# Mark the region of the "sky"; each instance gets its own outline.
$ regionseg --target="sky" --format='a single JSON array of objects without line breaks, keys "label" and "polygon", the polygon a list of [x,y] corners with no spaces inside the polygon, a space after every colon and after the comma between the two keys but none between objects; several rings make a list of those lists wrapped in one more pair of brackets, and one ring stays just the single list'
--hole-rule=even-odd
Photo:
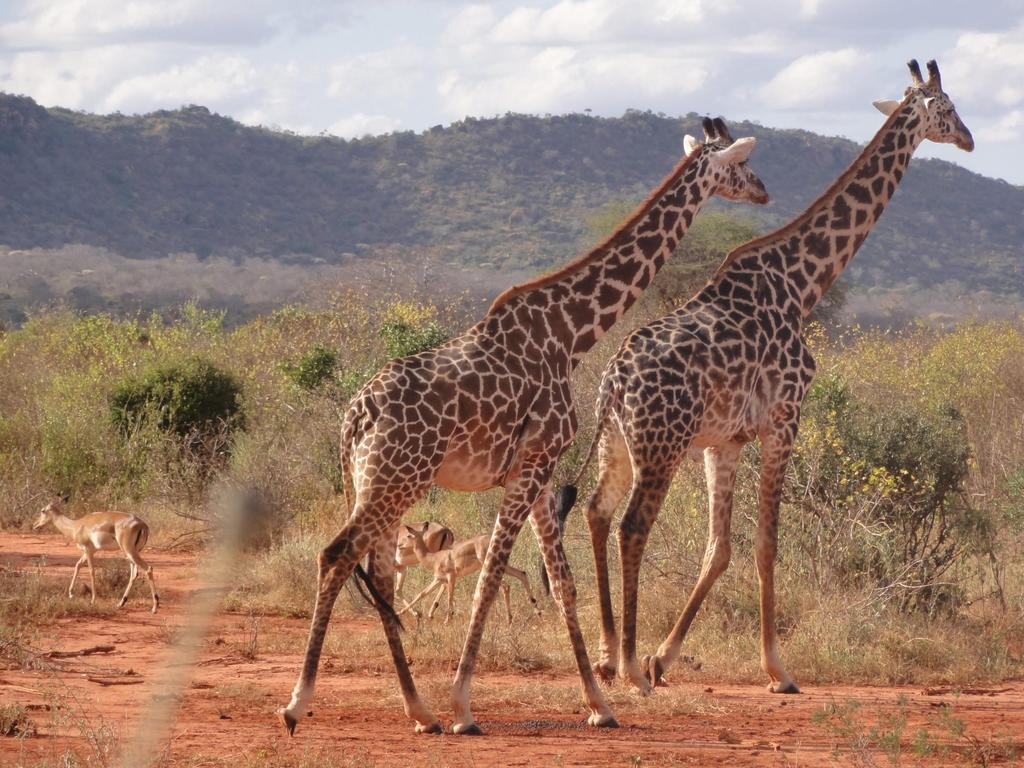
[{"label": "sky", "polygon": [[1024,2],[1013,0],[961,3],[942,0],[519,0],[479,3],[427,0],[0,0],[0,90],[32,97],[41,104],[102,113],[142,113],[196,103],[249,124],[350,137],[401,130],[418,130],[472,116],[483,117],[510,112],[556,114],[586,110],[613,117],[630,108],[676,115],[697,112],[867,141],[883,122],[870,102],[899,97],[909,82],[906,59],[938,59],[945,89],[976,138],[976,151],[970,154],[928,143],[918,153],[950,160],[980,173],[1024,186]]}]

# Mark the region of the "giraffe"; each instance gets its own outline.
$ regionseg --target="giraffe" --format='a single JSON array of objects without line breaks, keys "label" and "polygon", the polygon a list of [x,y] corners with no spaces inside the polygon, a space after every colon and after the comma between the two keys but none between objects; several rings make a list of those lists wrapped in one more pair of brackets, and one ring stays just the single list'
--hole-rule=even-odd
[{"label": "giraffe", "polygon": [[416,732],[443,732],[440,723],[418,696],[400,640],[400,624],[390,606],[395,543],[402,515],[435,484],[454,490],[478,491],[503,485],[504,493],[475,593],[470,623],[452,690],[455,734],[480,734],[470,710],[469,687],[486,616],[499,588],[514,541],[527,516],[540,545],[575,655],[592,726],[617,726],[591,669],[575,612],[575,588],[561,543],[550,483],[558,457],[576,434],[577,422],[571,397],[570,375],[582,357],[636,300],[677,245],[702,205],[712,196],[757,203],[769,200],[762,183],[746,164],[756,139],[732,140],[722,119],[704,121],[704,143],[685,137],[685,157],[624,224],[603,243],[558,270],[502,292],[479,323],[441,347],[390,362],[355,395],[343,420],[340,455],[346,485],[350,478],[356,494],[348,521],[318,557],[318,591],[302,669],[288,705],[278,713],[290,733],[311,702],[325,632],[337,594],[362,557],[369,552],[367,584],[371,588],[398,675],[406,714],[416,722]]},{"label": "giraffe", "polygon": [[[929,78],[926,83],[915,60],[910,62],[912,82],[901,101],[874,102],[888,119],[850,167],[803,213],[777,230],[732,250],[707,285],[681,309],[629,334],[604,370],[597,406],[597,431],[576,483],[598,449],[599,476],[586,510],[600,595],[601,637],[595,672],[607,681],[619,674],[647,694],[679,654],[682,641],[700,605],[730,560],[730,518],[738,460],[743,446],[759,437],[762,449],[755,559],[759,578],[761,625],[761,666],[771,679],[770,691],[781,693],[799,692],[780,660],[776,641],[774,583],[778,514],[784,474],[797,431],[801,406],[816,367],[801,334],[806,318],[864,241],[890,200],[917,146],[926,139],[973,150],[973,139],[943,90],[936,62],[928,62]],[[638,573],[645,543],[676,470],[687,455],[697,456],[702,448],[709,500],[709,533],[700,576],[676,624],[655,655],[637,660],[635,651]],[[622,636],[618,643],[608,581],[607,544],[611,518],[627,491],[632,491],[618,530],[622,586]],[[573,484],[564,489],[572,499],[577,491]]]}]

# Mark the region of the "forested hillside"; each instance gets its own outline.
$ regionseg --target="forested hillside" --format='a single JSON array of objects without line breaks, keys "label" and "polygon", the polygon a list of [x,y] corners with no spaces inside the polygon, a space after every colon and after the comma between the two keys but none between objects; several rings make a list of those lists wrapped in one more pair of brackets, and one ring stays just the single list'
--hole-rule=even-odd
[{"label": "forested hillside", "polygon": [[[698,133],[699,117],[673,118],[637,111],[612,120],[580,114],[543,117],[513,115],[492,119],[468,119],[443,127],[350,141],[329,137],[307,137],[247,126],[195,106],[141,116],[100,116],[40,107],[29,98],[0,95],[0,244],[11,249],[56,248],[70,244],[95,245],[134,259],[153,259],[176,253],[239,258],[257,256],[295,263],[340,262],[390,246],[408,247],[411,261],[426,248],[443,261],[505,269],[534,269],[565,259],[579,248],[589,215],[610,202],[639,200],[679,160],[684,132]],[[921,290],[952,299],[986,291],[1014,303],[1024,295],[1024,189],[977,175],[946,162],[917,159],[882,222],[844,279],[854,289]],[[752,161],[774,198],[766,208],[728,206],[768,228],[803,209],[851,160],[859,149],[852,141],[732,121],[734,135],[754,135],[761,141]]]}]

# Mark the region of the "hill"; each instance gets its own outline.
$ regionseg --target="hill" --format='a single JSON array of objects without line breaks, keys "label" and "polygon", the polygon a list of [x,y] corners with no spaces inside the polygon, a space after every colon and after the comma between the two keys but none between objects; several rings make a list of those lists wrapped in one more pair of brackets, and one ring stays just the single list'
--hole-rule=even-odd
[{"label": "hill", "polygon": [[[137,260],[184,253],[233,259],[260,257],[293,264],[333,262],[408,248],[410,261],[424,248],[444,262],[516,270],[541,268],[570,257],[578,250],[588,215],[609,202],[641,199],[679,158],[683,133],[698,133],[699,117],[673,118],[634,110],[617,119],[578,114],[467,119],[446,127],[347,141],[332,137],[310,137],[246,126],[197,106],[139,116],[97,115],[41,107],[29,98],[0,94],[0,241],[11,249],[57,249],[73,243],[97,247]],[[892,205],[844,279],[852,288],[895,295],[923,292],[938,302],[980,294],[1016,304],[1024,298],[1024,188],[983,177],[944,161],[916,159]],[[768,228],[802,210],[852,159],[860,148],[849,140],[732,121],[734,135],[755,135],[761,142],[753,161],[774,199],[765,209],[731,207]]]}]

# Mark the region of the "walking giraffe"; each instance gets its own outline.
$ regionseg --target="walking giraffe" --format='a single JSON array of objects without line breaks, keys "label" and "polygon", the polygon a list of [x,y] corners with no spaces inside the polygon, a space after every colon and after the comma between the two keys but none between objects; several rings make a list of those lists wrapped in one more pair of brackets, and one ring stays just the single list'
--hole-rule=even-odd
[{"label": "walking giraffe", "polygon": [[416,721],[416,732],[441,732],[443,727],[417,695],[399,636],[400,625],[390,606],[396,535],[402,516],[435,483],[452,490],[477,491],[503,485],[505,490],[475,594],[470,624],[452,691],[456,733],[480,733],[470,711],[469,685],[487,614],[499,587],[515,538],[528,515],[539,542],[573,647],[593,726],[617,725],[591,670],[576,617],[575,589],[562,547],[549,483],[558,458],[575,435],[577,423],[571,397],[570,375],[581,358],[636,300],[677,245],[702,205],[714,195],[763,204],[768,199],[762,183],[745,163],[756,142],[752,137],[732,142],[722,120],[705,121],[705,143],[685,137],[686,156],[619,230],[596,248],[553,273],[503,292],[478,324],[440,348],[390,362],[355,396],[344,418],[340,448],[341,468],[356,488],[354,506],[342,530],[319,556],[318,592],[304,662],[289,705],[279,713],[290,733],[311,702],[325,632],[340,588],[367,552],[369,578],[399,679],[407,715]]},{"label": "walking giraffe", "polygon": [[[599,444],[599,478],[586,510],[600,595],[601,643],[595,671],[607,681],[619,673],[647,694],[679,654],[682,640],[708,591],[730,560],[730,518],[738,460],[743,445],[760,437],[762,449],[756,558],[760,589],[761,663],[775,693],[797,693],[798,689],[782,665],[776,644],[774,581],[778,513],[784,473],[797,431],[801,405],[816,368],[801,335],[807,316],[859,248],[891,199],[916,147],[925,139],[973,150],[973,140],[942,87],[936,62],[928,62],[929,80],[925,83],[915,60],[908,63],[913,81],[902,100],[874,103],[889,118],[852,165],[800,216],[776,231],[742,245],[731,252],[706,286],[682,308],[630,334],[605,368],[598,398],[595,444]],[[677,468],[691,450],[703,449],[709,504],[709,534],[700,577],[674,628],[654,656],[637,661],[635,649],[638,575],[645,542]],[[622,583],[622,638],[618,647],[608,582],[607,543],[611,517],[628,490],[632,491],[618,532]],[[580,475],[594,455],[593,443]]]}]

